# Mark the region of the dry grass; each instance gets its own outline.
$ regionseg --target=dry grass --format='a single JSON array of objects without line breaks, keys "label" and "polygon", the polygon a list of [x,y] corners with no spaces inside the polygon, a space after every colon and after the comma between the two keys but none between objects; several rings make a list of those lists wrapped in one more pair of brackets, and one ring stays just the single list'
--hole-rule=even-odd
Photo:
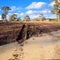
[{"label": "dry grass", "polygon": [[[20,32],[23,25],[25,24],[27,26],[24,28],[27,28],[29,30],[30,28],[31,33],[38,34],[39,33],[40,34],[42,30],[43,34],[45,31],[45,33],[53,31],[60,29],[60,22],[56,22],[42,21],[24,21],[20,22],[4,22],[0,23],[0,43],[2,41],[6,42],[4,41],[9,42],[10,40],[10,42],[14,40],[15,42],[17,37],[18,37],[19,33]],[[25,29],[25,30],[26,30],[27,29]],[[2,37],[1,38],[1,36],[2,36]]]}]

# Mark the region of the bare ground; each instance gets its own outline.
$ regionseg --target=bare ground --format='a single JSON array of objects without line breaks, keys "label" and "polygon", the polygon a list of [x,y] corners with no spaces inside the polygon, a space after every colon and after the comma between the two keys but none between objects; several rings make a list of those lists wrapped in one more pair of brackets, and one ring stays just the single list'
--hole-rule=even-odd
[{"label": "bare ground", "polygon": [[60,59],[60,30],[52,32],[45,34],[47,33],[44,33],[41,35],[37,37],[32,37],[29,39],[20,44],[16,43],[18,42],[8,44],[6,45],[0,46],[0,60],[47,60],[52,59],[50,60],[56,59],[54,60]]}]

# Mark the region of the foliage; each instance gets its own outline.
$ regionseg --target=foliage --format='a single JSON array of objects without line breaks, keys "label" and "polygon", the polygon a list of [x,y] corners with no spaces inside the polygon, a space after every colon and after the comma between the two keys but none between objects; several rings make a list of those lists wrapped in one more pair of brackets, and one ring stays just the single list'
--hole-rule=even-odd
[{"label": "foliage", "polygon": [[40,21],[41,20],[43,21],[47,19],[44,17],[44,14],[39,14]]},{"label": "foliage", "polygon": [[17,18],[16,21],[21,21],[21,19],[19,18]]},{"label": "foliage", "polygon": [[4,20],[5,19],[6,21],[6,17],[9,11],[10,9],[11,11],[10,7],[6,6],[4,6],[0,9],[4,11],[2,15],[2,19]]},{"label": "foliage", "polygon": [[26,15],[23,20],[26,21],[30,21],[30,17],[27,15]]},{"label": "foliage", "polygon": [[42,18],[43,16],[43,14],[39,14],[39,17]]},{"label": "foliage", "polygon": [[9,17],[9,21],[14,21],[16,19],[17,15],[15,14],[14,14]]},{"label": "foliage", "polygon": [[52,13],[57,15],[58,22],[60,19],[60,2],[57,0],[53,0],[55,3],[53,7],[53,10],[51,11]]},{"label": "foliage", "polygon": [[16,17],[18,16],[15,14],[14,14],[9,17],[9,21],[20,21],[21,19]]}]

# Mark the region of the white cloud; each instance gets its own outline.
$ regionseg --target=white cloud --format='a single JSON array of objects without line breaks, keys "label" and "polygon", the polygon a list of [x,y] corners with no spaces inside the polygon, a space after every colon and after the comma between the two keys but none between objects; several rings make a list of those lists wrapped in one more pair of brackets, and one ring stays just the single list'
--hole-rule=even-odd
[{"label": "white cloud", "polygon": [[37,15],[30,15],[31,20],[32,19],[39,18],[39,17],[38,13]]},{"label": "white cloud", "polygon": [[52,6],[52,8],[55,3],[54,1],[50,3],[49,6]]},{"label": "white cloud", "polygon": [[12,13],[8,13],[8,15],[12,15]]},{"label": "white cloud", "polygon": [[43,16],[46,16],[50,14],[51,12],[52,11],[46,9],[44,10],[34,10],[36,11],[32,10],[29,10],[25,13],[29,15],[31,19],[38,18],[39,18],[39,16],[41,13],[45,15]]},{"label": "white cloud", "polygon": [[20,16],[24,16],[24,13],[20,13]]},{"label": "white cloud", "polygon": [[29,10],[25,13],[28,15],[33,14],[33,11],[31,10]]},{"label": "white cloud", "polygon": [[8,20],[9,18],[12,14],[13,13],[8,13],[7,18]]},{"label": "white cloud", "polygon": [[22,13],[13,13],[15,14],[19,17],[22,16],[26,15],[25,14],[21,12]]},{"label": "white cloud", "polygon": [[37,11],[32,10],[28,10],[25,14],[30,16],[31,19],[38,18],[39,16],[39,14],[38,14],[40,11],[35,10]]},{"label": "white cloud", "polygon": [[42,13],[43,14],[51,13],[51,11],[46,9],[44,10],[35,10],[35,11],[33,10],[29,10],[25,13],[28,15],[29,15],[36,14],[34,15]]},{"label": "white cloud", "polygon": [[11,7],[10,13],[11,12],[16,11],[20,12],[21,8],[20,7],[12,6]]},{"label": "white cloud", "polygon": [[42,10],[44,11],[40,11],[45,14],[46,13],[48,12],[46,10]]},{"label": "white cloud", "polygon": [[32,4],[30,4],[30,5],[25,8],[27,9],[38,9],[42,7],[42,6],[46,4],[45,2],[32,2]]},{"label": "white cloud", "polygon": [[52,12],[49,10],[42,10],[41,13],[45,14],[50,13]]},{"label": "white cloud", "polygon": [[34,15],[41,13],[41,11],[39,10],[29,10],[25,13],[28,15],[29,15],[36,14]]},{"label": "white cloud", "polygon": [[0,16],[0,21],[1,19],[1,14]]},{"label": "white cloud", "polygon": [[8,13],[7,18],[8,20],[9,18],[12,14],[16,14],[18,16],[16,17],[21,17],[25,15],[24,13],[20,13],[16,12],[18,13]]},{"label": "white cloud", "polygon": [[19,15],[19,13],[15,13],[13,14]]},{"label": "white cloud", "polygon": [[12,11],[16,10],[16,6],[11,6],[11,8],[10,12],[14,12]]}]

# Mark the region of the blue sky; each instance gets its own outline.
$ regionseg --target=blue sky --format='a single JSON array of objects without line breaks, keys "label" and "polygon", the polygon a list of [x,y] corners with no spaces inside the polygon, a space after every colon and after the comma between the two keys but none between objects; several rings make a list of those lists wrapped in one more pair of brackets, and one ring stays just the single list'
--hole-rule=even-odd
[{"label": "blue sky", "polygon": [[[51,12],[50,11],[52,10],[53,4],[52,0],[0,0],[0,8],[2,7],[3,6],[9,6],[11,8],[11,12],[10,10],[7,16],[9,19],[9,16],[13,14],[17,14],[18,16],[18,17],[22,18],[26,15],[29,15],[31,19],[39,17],[39,14],[43,13],[46,18],[50,17],[55,18],[55,15],[54,14],[50,14]],[[0,20],[1,18],[2,10],[0,9]]]}]

